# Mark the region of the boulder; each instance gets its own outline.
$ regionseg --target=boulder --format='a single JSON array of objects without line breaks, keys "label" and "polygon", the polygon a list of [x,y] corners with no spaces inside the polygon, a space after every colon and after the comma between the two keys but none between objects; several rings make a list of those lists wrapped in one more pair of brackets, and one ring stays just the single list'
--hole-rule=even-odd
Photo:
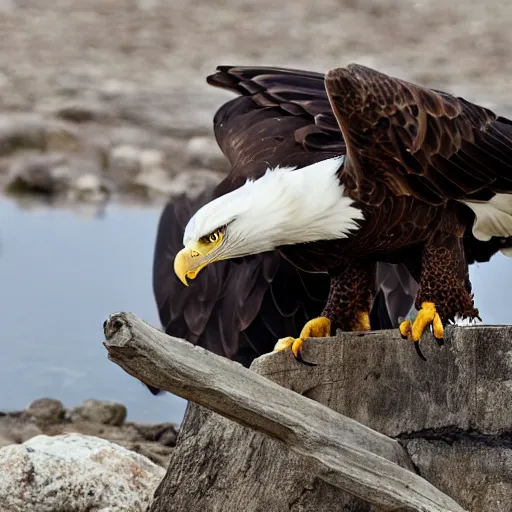
[{"label": "boulder", "polygon": [[63,404],[58,400],[50,398],[41,398],[32,402],[24,412],[25,415],[37,424],[44,426],[60,423],[64,419],[66,412]]},{"label": "boulder", "polygon": [[122,404],[109,401],[92,399],[88,399],[81,404],[73,408],[70,412],[70,418],[73,422],[82,421],[86,421],[108,425],[119,426],[123,424],[127,415],[127,408]]},{"label": "boulder", "polygon": [[41,151],[45,148],[46,140],[45,135],[46,125],[42,117],[35,114],[0,114],[0,158],[20,151],[32,150],[35,151]]},{"label": "boulder", "polygon": [[67,190],[74,176],[73,170],[68,164],[68,159],[65,154],[55,153],[42,154],[32,153],[27,153],[18,159],[14,160],[10,166],[7,191],[11,193],[29,193],[52,196],[62,193]]},{"label": "boulder", "polygon": [[189,157],[189,164],[192,166],[197,166],[220,171],[228,171],[228,163],[216,141],[212,136],[195,136],[188,141],[187,150]]},{"label": "boulder", "polygon": [[65,409],[61,401],[50,398],[44,398],[33,401],[26,410],[7,413],[0,413],[0,447],[9,445],[22,443],[36,436],[43,434],[54,436],[75,433],[96,437],[110,441],[148,457],[152,461],[163,467],[168,465],[177,437],[177,426],[171,423],[151,424],[140,424],[133,422],[125,422],[127,411],[123,404],[104,400],[89,399],[71,409]]},{"label": "boulder", "polygon": [[113,512],[141,512],[145,510],[156,487],[164,474],[164,469],[139,454],[130,451],[116,444],[98,438],[76,434],[66,434],[53,437],[40,435],[20,445],[12,445],[0,449],[0,512]]}]

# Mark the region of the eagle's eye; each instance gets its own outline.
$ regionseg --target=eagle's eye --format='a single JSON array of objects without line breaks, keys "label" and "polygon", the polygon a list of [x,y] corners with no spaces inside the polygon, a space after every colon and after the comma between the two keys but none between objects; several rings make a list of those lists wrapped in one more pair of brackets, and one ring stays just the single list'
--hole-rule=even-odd
[{"label": "eagle's eye", "polygon": [[220,236],[220,235],[219,231],[215,231],[209,235],[209,242],[214,243],[218,241]]},{"label": "eagle's eye", "polygon": [[217,244],[221,242],[224,234],[224,228],[217,228],[216,230],[212,232],[208,235],[201,237],[199,241],[204,244]]}]

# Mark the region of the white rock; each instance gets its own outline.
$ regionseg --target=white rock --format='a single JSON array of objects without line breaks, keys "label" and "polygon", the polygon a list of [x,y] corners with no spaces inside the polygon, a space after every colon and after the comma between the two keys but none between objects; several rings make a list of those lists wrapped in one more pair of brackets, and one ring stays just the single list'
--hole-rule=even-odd
[{"label": "white rock", "polygon": [[117,158],[123,160],[138,160],[140,152],[138,148],[128,145],[120,145],[113,148],[111,155],[113,158]]},{"label": "white rock", "polygon": [[20,445],[11,445],[0,449],[0,512],[87,512],[129,511],[137,512],[146,510],[155,489],[165,474],[165,470],[141,455],[99,438],[77,434],[66,434],[53,437],[41,435],[31,439]]},{"label": "white rock", "polygon": [[187,151],[189,154],[189,165],[194,166],[202,166],[209,169],[220,170],[227,170],[228,167],[227,160],[213,137],[201,136],[197,136],[190,139],[187,145]]},{"label": "white rock", "polygon": [[225,176],[221,173],[209,170],[191,170],[177,174],[173,179],[172,184],[172,194],[176,196],[183,194],[187,195],[189,197],[194,198],[207,188],[217,185],[223,178]]},{"label": "white rock", "polygon": [[160,168],[164,166],[165,155],[162,151],[155,149],[145,149],[140,152],[139,158],[140,166],[142,171],[150,171],[153,169]]},{"label": "white rock", "polygon": [[102,185],[101,180],[99,176],[89,173],[83,174],[78,177],[73,184],[76,189],[82,192],[95,192],[102,189]]},{"label": "white rock", "polygon": [[107,199],[111,192],[107,184],[103,182],[101,178],[97,174],[87,173],[78,177],[73,183],[68,195],[69,198],[75,201],[85,201],[97,203],[103,203]]},{"label": "white rock", "polygon": [[109,171],[114,181],[120,183],[129,182],[140,170],[140,149],[134,146],[124,144],[114,147],[111,151],[109,157]]},{"label": "white rock", "polygon": [[224,176],[224,174],[209,170],[190,170],[185,172],[179,173],[174,176],[170,177],[168,172],[162,169],[155,168],[148,172],[140,173],[132,183],[148,194],[155,193],[172,197],[184,195],[193,199],[206,188],[218,184]]},{"label": "white rock", "polygon": [[133,181],[133,185],[148,193],[155,192],[159,194],[168,195],[173,193],[173,183],[166,170],[159,168],[154,168],[152,169],[138,174]]}]

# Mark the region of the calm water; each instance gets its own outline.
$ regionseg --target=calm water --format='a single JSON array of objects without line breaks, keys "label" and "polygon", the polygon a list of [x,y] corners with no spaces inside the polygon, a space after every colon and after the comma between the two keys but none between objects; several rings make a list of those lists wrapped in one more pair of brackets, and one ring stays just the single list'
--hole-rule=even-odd
[{"label": "calm water", "polygon": [[[0,202],[0,358],[0,410],[21,409],[35,399],[45,396],[56,397],[69,406],[88,398],[116,400],[127,405],[130,419],[152,422],[163,421],[181,421],[185,406],[184,401],[169,394],[154,398],[145,387],[108,360],[103,345],[102,323],[110,313],[123,310],[133,312],[153,325],[159,326],[151,288],[151,270],[153,246],[160,208],[110,206],[102,216],[81,216],[71,211],[42,208],[26,210],[3,198]],[[499,254],[489,263],[471,269],[477,304],[486,323],[512,323],[512,261]]]},{"label": "calm water", "polygon": [[71,211],[43,208],[21,209],[13,202],[3,199],[0,203],[0,335],[1,352],[0,367],[0,410],[21,409],[34,399],[46,396],[57,398],[70,406],[90,397],[120,401],[127,406],[130,419],[150,422],[181,421],[185,406],[184,400],[169,394],[154,398],[143,385],[108,360],[103,345],[103,322],[111,312],[131,311],[158,328],[159,323],[151,287],[152,252],[160,209],[112,206],[100,217],[80,215]]}]

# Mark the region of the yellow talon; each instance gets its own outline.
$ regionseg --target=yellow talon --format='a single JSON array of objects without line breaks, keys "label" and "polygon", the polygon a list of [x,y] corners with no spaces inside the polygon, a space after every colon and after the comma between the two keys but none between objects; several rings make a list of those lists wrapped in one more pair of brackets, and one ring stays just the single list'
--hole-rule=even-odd
[{"label": "yellow talon", "polygon": [[317,338],[330,336],[331,321],[325,317],[318,317],[307,322],[301,332],[299,338],[287,337],[279,339],[274,348],[274,352],[285,350],[291,347],[292,352],[296,359],[303,361],[300,354],[304,339],[309,338]]},{"label": "yellow talon", "polygon": [[357,314],[357,319],[352,328],[353,331],[370,331],[371,329],[370,322],[370,318],[368,312],[361,312]]},{"label": "yellow talon", "polygon": [[326,317],[318,317],[307,322],[303,328],[300,334],[300,338],[319,337],[326,337],[330,336],[330,332],[331,324],[330,320]]},{"label": "yellow talon", "polygon": [[435,338],[438,339],[443,339],[444,337],[444,328],[440,317],[438,313],[436,312],[434,317],[433,324],[433,333]]},{"label": "yellow talon", "polygon": [[304,342],[302,338],[298,338],[293,341],[291,348],[293,354],[296,359],[301,359],[301,349]]},{"label": "yellow talon", "polygon": [[412,325],[410,321],[411,320],[405,320],[400,323],[399,328],[402,338],[409,338],[409,333],[413,332],[412,331]]},{"label": "yellow talon", "polygon": [[295,340],[293,337],[285,337],[287,338],[283,338],[279,339],[275,346],[273,351],[275,352],[283,350],[285,350],[291,346]]},{"label": "yellow talon", "polygon": [[419,311],[413,323],[408,320],[401,321],[399,328],[401,336],[415,342],[419,342],[428,325],[432,324],[435,338],[439,339],[443,339],[444,335],[444,328],[440,317],[436,310],[434,302],[423,302]]}]

